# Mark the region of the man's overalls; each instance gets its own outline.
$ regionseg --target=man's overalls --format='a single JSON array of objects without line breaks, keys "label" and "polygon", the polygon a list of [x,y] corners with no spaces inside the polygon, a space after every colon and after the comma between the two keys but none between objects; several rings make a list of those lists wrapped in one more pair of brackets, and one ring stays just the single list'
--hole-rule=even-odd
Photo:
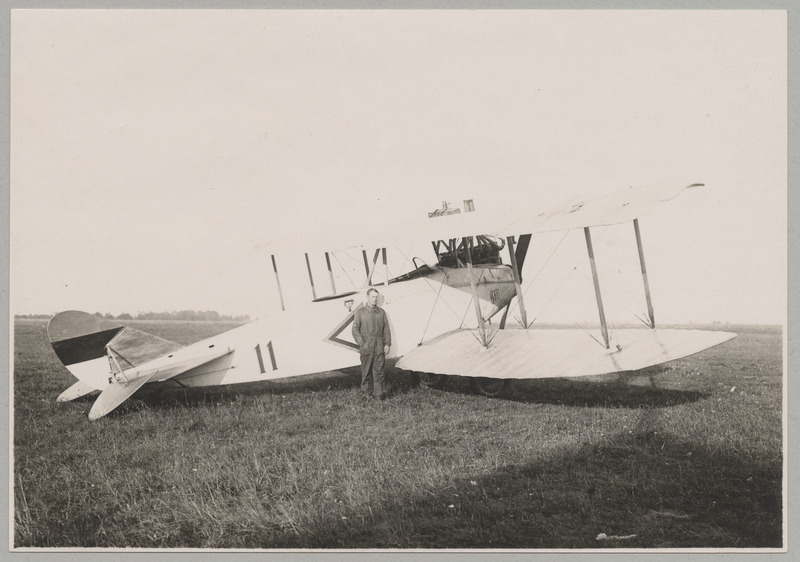
[{"label": "man's overalls", "polygon": [[365,305],[356,309],[353,322],[352,334],[360,350],[362,382],[361,387],[363,392],[379,397],[385,396],[384,381],[384,367],[385,361],[384,346],[391,346],[391,336],[389,324],[385,311],[377,306],[372,307]]}]

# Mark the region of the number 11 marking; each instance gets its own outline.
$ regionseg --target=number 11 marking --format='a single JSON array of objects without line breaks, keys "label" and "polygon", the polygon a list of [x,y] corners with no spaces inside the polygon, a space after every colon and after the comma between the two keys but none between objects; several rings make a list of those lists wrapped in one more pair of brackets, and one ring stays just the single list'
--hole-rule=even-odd
[{"label": "number 11 marking", "polygon": [[[266,372],[262,355],[260,343],[255,348],[259,365],[260,371],[262,374]],[[277,370],[277,366],[272,343],[271,340],[266,346],[269,352],[271,362],[272,370]]]}]

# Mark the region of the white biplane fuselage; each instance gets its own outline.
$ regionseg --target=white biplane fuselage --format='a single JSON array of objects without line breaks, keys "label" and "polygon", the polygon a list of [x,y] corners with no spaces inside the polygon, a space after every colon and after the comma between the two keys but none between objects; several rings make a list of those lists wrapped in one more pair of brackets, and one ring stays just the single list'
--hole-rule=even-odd
[{"label": "white biplane fuselage", "polygon": [[[98,319],[83,312],[69,311],[53,317],[48,330],[54,338],[53,345],[65,365],[83,384],[65,392],[58,400],[65,401],[76,398],[76,392],[97,390],[104,392],[111,387],[120,386],[132,392],[145,384],[166,388],[213,386],[277,379],[359,365],[359,351],[351,332],[354,311],[365,302],[367,287],[360,290],[319,298],[289,310],[279,312],[185,347],[158,349],[169,351],[143,362],[132,360],[132,356],[148,358],[146,350],[152,348],[156,339],[130,327],[120,327],[118,332],[103,325],[109,337],[104,346],[90,357],[67,358],[58,351],[76,347],[79,339],[101,332]],[[422,272],[375,286],[381,293],[379,304],[387,313],[392,333],[392,346],[387,358],[402,356],[432,337],[462,328],[475,329],[477,324],[476,316],[462,313],[471,306],[473,295],[467,267],[426,267]],[[516,293],[511,270],[508,265],[486,265],[474,270],[475,286],[483,318],[488,322],[510,303]],[[111,411],[124,393],[111,393],[114,398],[108,405],[99,399],[89,417],[95,419]],[[430,313],[420,315],[421,309]]]},{"label": "white biplane fuselage", "polygon": [[[372,283],[379,254],[376,250],[371,268],[364,250],[366,279],[362,289],[337,294],[329,256],[325,253],[333,293],[316,299],[308,253],[306,259],[314,300],[185,347],[125,326],[114,324],[82,312],[68,311],[52,317],[47,334],[59,359],[78,380],[57,399],[64,402],[100,390],[88,417],[93,420],[106,415],[144,385],[178,388],[233,384],[276,379],[359,365],[359,351],[351,333],[354,311],[364,303],[368,288],[377,287],[392,330],[392,345],[387,357],[398,357],[397,367],[438,376],[451,374],[472,377],[472,381],[580,376],[640,369],[693,354],[736,337],[728,332],[656,328],[637,217],[661,202],[673,198],[687,187],[672,186],[633,189],[532,216],[531,220],[514,223],[492,236],[474,235],[480,223],[466,221],[458,232],[448,231],[447,217],[435,219],[437,226],[421,229],[433,243],[438,265],[416,265],[411,271],[390,280],[387,271],[382,283]],[[586,330],[532,328],[527,321],[521,291],[520,270],[531,234],[581,228],[584,232],[593,277],[602,338],[588,337]],[[607,328],[589,226],[616,224],[633,221],[650,321],[644,329],[620,329],[611,334]],[[506,315],[515,296],[521,314],[520,324],[505,329]],[[504,265],[498,253],[507,242],[511,264]],[[386,265],[386,243],[371,245],[382,250]],[[413,232],[415,225],[405,225],[400,233]],[[521,234],[516,252],[514,236]],[[278,292],[280,285],[273,255]]]},{"label": "white biplane fuselage", "polygon": [[[228,349],[234,352],[168,380],[172,386],[205,386],[241,383],[282,378],[359,365],[359,351],[351,332],[354,311],[366,301],[367,288],[345,296],[308,302],[289,311],[278,312],[268,318],[250,323],[176,351],[171,359],[178,361]],[[392,334],[392,346],[387,358],[403,356],[428,339],[463,327],[475,329],[477,322],[473,315],[463,315],[463,311],[469,308],[472,295],[466,268],[435,268],[424,276],[375,286],[381,294],[379,304],[387,313]],[[509,267],[504,265],[482,267],[477,284],[478,293],[484,318],[489,320],[510,303],[515,295],[515,288]],[[421,310],[431,311],[435,306],[441,309],[429,318],[420,314]]]}]

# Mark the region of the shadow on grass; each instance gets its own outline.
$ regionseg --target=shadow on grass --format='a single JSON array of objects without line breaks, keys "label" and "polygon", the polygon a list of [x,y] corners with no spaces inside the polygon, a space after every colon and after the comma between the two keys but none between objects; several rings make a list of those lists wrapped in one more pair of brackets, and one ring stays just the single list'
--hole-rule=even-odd
[{"label": "shadow on grass", "polygon": [[332,389],[341,389],[354,387],[359,382],[349,373],[342,371],[333,371],[329,372],[304,376],[278,381],[264,381],[231,385],[184,388],[144,388],[108,416],[123,415],[142,406],[156,408],[177,404],[185,408],[203,407],[235,398],[320,392]]},{"label": "shadow on grass", "polygon": [[[613,408],[659,408],[694,402],[708,397],[710,393],[695,391],[660,388],[654,376],[670,369],[663,367],[652,367],[645,370],[593,377],[562,379],[515,380],[495,399],[535,404],[554,404],[568,406]],[[147,407],[157,408],[176,404],[188,408],[211,405],[221,401],[266,395],[285,395],[323,392],[331,390],[356,389],[360,387],[360,372],[358,366],[339,370],[268,381],[231,385],[191,388],[144,388],[108,416],[114,417]],[[414,373],[395,368],[393,361],[387,363],[388,397],[405,394],[417,388],[419,384]],[[433,392],[460,393],[474,393],[467,377],[447,376],[442,386]],[[95,401],[97,394],[76,399],[81,402]]]},{"label": "shadow on grass", "polygon": [[[323,521],[308,533],[261,537],[270,547],[307,548],[531,548],[685,548],[689,547],[778,548],[782,545],[782,480],[780,460],[747,460],[734,451],[707,450],[696,443],[642,429],[637,433],[616,435],[601,443],[586,444],[574,451],[545,455],[541,461],[520,465],[507,465],[492,473],[455,475],[447,487],[404,497],[383,497],[379,505],[361,506],[362,513],[348,513],[347,521]],[[597,539],[602,532],[608,538]]]},{"label": "shadow on grass", "polygon": [[612,408],[659,408],[694,402],[707,398],[710,393],[688,390],[679,390],[633,384],[622,377],[615,380],[598,382],[569,379],[543,379],[535,381],[514,381],[509,391],[503,398],[509,400],[530,403],[553,404],[576,406]]},{"label": "shadow on grass", "polygon": [[[189,408],[208,406],[222,401],[267,395],[283,395],[317,393],[333,390],[359,389],[361,382],[359,367],[352,367],[343,369],[268,381],[228,385],[189,388],[161,387],[145,387],[107,416],[112,417],[124,415],[142,408],[155,408],[178,404],[182,407]],[[387,378],[390,396],[407,393],[418,385],[410,372],[394,369],[394,360],[387,362]],[[95,401],[97,394],[80,398],[76,401]]]},{"label": "shadow on grass", "polygon": [[[670,369],[666,367],[658,366],[641,370],[589,377],[516,380],[510,380],[500,396],[494,399],[536,404],[553,404],[569,406],[615,408],[658,408],[694,402],[707,398],[709,393],[700,391],[668,389],[660,386],[656,376]],[[468,377],[448,376],[438,390],[443,392],[464,393],[473,393]]]}]

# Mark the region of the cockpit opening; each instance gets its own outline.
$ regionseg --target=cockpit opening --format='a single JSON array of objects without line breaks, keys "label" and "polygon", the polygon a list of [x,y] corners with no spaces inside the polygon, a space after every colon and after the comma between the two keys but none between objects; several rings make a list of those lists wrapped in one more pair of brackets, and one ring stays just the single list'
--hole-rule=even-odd
[{"label": "cockpit opening", "polygon": [[474,265],[498,265],[502,263],[500,252],[505,246],[505,240],[487,235],[479,235],[474,237],[463,237],[460,242],[455,238],[448,241],[439,240],[432,243],[437,259],[438,266],[455,268],[460,267],[466,267],[468,247]]}]

